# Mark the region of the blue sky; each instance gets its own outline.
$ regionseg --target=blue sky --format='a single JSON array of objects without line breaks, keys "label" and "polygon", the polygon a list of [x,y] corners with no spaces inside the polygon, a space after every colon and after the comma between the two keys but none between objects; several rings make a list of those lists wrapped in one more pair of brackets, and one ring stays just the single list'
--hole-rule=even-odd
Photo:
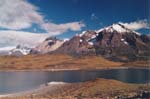
[{"label": "blue sky", "polygon": [[[148,8],[149,0],[29,0],[30,2],[39,7],[41,12],[45,15],[46,19],[47,19],[56,23],[62,23],[76,21],[83,21],[86,25],[86,27],[82,29],[98,29],[108,25],[111,25],[112,23],[123,22],[131,22],[139,20],[148,19]],[[72,35],[73,34],[69,31],[71,33],[66,33],[62,35],[60,35],[64,37],[68,35]],[[144,33],[148,32],[149,31],[144,30],[146,31],[140,31]]]},{"label": "blue sky", "polygon": [[[96,20],[105,24],[103,25],[108,25],[115,22],[121,21],[126,22],[131,22],[140,19],[144,19],[148,18],[148,8],[149,0],[27,0],[29,1],[40,8],[40,11],[47,17],[45,18],[53,21],[57,23],[62,23],[71,21],[82,20],[86,23],[88,24],[89,28],[94,28],[97,23],[94,23],[94,22],[89,19],[91,19],[91,15],[93,14],[100,20]],[[90,25],[91,23],[92,25]],[[93,24],[94,26],[92,26]]]},{"label": "blue sky", "polygon": [[121,22],[133,30],[143,33],[148,34],[150,29],[150,13],[148,13],[150,8],[150,0],[0,0],[0,13],[1,13],[0,20],[0,47],[9,46],[15,46],[19,44],[35,45],[36,44],[44,40],[46,37],[51,36],[56,36],[59,38],[69,38],[78,33],[85,30],[95,30],[111,25],[111,24]]}]

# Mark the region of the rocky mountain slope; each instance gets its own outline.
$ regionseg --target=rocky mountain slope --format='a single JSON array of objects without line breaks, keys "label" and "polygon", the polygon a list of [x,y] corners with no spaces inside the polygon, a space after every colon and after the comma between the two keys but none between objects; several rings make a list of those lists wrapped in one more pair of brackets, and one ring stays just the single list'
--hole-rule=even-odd
[{"label": "rocky mountain slope", "polygon": [[149,49],[150,51],[150,38],[149,36],[140,34],[134,31],[132,31],[128,29],[124,26],[120,24],[113,24],[113,25],[100,30],[98,32],[99,35],[96,37],[96,41],[95,46],[96,52],[98,55],[102,55],[106,57],[114,57],[118,59],[125,59],[126,61],[126,58],[133,59],[142,58],[146,56],[149,56],[150,54]]},{"label": "rocky mountain slope", "polygon": [[75,36],[68,41],[66,42],[55,51],[53,52],[56,53],[69,54],[76,55],[74,54],[79,55],[91,55],[95,54],[95,49],[93,45],[94,43],[90,41],[94,36],[95,34],[96,36],[96,32],[92,31],[84,31],[83,33]]},{"label": "rocky mountain slope", "polygon": [[150,47],[150,37],[147,35],[143,35],[141,34],[126,28],[126,27],[120,24],[114,24],[105,28],[104,28],[97,31],[85,31],[80,34],[75,36],[68,41],[66,42],[55,51],[55,53],[61,53],[77,55],[99,55],[103,56],[107,58],[110,58],[114,60],[126,60],[131,59],[133,60],[139,58],[143,58],[147,56],[149,56],[150,52],[149,53]]},{"label": "rocky mountain slope", "polygon": [[31,48],[29,48],[25,46],[17,45],[16,48],[13,49],[9,51],[9,55],[14,56],[19,56],[28,55],[30,52]]},{"label": "rocky mountain slope", "polygon": [[123,25],[119,23],[118,24],[114,24],[110,26],[103,28],[99,30],[95,31],[87,30],[89,31],[84,31],[80,34],[77,34],[71,38],[72,39],[66,41],[57,39],[52,37],[48,38],[43,42],[33,49],[31,50],[31,54],[39,53],[43,54],[48,53],[63,54],[67,54],[80,56],[85,55],[99,55],[109,59],[125,61],[139,59],[143,59],[150,55],[150,36],[138,33],[127,28]]},{"label": "rocky mountain slope", "polygon": [[44,54],[55,50],[63,44],[65,42],[62,40],[57,39],[54,37],[48,37],[50,38],[46,38],[46,40],[41,43],[30,51],[31,54]]}]

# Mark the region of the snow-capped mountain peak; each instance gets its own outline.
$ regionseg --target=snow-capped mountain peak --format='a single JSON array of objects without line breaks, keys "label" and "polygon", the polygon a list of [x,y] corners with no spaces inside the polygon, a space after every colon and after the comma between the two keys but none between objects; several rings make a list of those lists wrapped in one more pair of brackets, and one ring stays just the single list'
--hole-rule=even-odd
[{"label": "snow-capped mountain peak", "polygon": [[[136,32],[131,30],[126,27],[121,23],[116,23],[118,24],[112,24],[111,26],[105,27],[97,31],[92,31],[90,30],[84,31],[80,34],[79,34],[76,36],[80,38],[80,43],[84,43],[83,40],[85,40],[89,45],[93,45],[97,44],[95,42],[101,41],[102,39],[102,43],[106,43],[103,45],[107,45],[106,46],[110,44],[112,44],[112,46],[120,46],[118,45],[123,44],[128,45],[129,40],[126,39],[130,37],[127,37],[131,34],[137,35],[140,36],[140,34]],[[113,43],[115,42],[118,42],[118,44]],[[101,40],[100,39],[101,37]]]},{"label": "snow-capped mountain peak", "polygon": [[118,23],[119,24],[114,24],[110,26],[103,28],[95,32],[99,32],[98,33],[104,30],[108,32],[114,32],[115,31],[120,33],[129,32],[129,29],[125,28],[122,24]]},{"label": "snow-capped mountain peak", "polygon": [[130,31],[122,26],[124,25],[118,24],[114,24],[111,26],[112,30],[114,30],[121,33],[125,32],[129,32]]},{"label": "snow-capped mountain peak", "polygon": [[110,32],[110,33],[114,32],[123,33],[136,33],[134,34],[140,35],[140,34],[136,32],[131,30],[126,27],[121,23],[116,23],[118,24],[114,24],[110,26],[100,29],[96,31],[98,33],[104,31]]},{"label": "snow-capped mountain peak", "polygon": [[17,45],[19,46],[15,46],[17,47],[13,49],[9,52],[9,55],[11,55],[15,53],[19,53],[24,55],[28,55],[30,52],[31,48],[29,48],[25,46]]}]

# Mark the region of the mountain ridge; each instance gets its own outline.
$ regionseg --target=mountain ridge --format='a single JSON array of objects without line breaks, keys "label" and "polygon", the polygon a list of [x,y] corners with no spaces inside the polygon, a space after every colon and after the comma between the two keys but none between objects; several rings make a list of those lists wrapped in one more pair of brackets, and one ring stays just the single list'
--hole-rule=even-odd
[{"label": "mountain ridge", "polygon": [[[25,48],[27,47],[16,47],[16,49],[11,50],[9,55],[18,55],[18,53],[23,55],[32,54],[67,54],[75,56],[88,56],[92,55],[97,56],[101,56],[105,58],[117,61],[127,61],[141,59],[142,57],[146,57],[145,58],[150,55],[150,51],[149,53],[150,47],[150,37],[149,35],[141,34],[135,31],[133,31],[129,29],[122,24],[120,23],[116,23],[118,24],[113,24],[109,26],[102,28],[98,30],[90,30],[84,31],[79,34],[74,35],[72,38],[62,40],[55,37],[49,37],[35,47],[30,49]],[[25,50],[23,49],[27,49],[28,50]]]},{"label": "mountain ridge", "polygon": [[63,42],[65,43],[53,52],[54,53],[62,53],[74,55],[98,55],[114,60],[119,60],[123,61],[134,60],[141,57],[145,56],[149,56],[150,52],[149,54],[150,46],[149,48],[150,42],[150,38],[148,35],[144,35],[137,32],[131,30],[120,24],[113,24],[113,25],[103,28],[97,31],[93,31],[89,30],[88,31],[84,31],[80,34],[78,34],[72,37],[69,41],[70,42]]}]

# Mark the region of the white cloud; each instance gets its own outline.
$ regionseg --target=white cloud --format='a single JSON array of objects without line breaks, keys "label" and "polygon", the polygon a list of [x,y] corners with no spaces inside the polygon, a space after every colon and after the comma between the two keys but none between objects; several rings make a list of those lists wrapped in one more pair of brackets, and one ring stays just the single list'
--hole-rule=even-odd
[{"label": "white cloud", "polygon": [[12,29],[16,29],[14,30],[21,29],[22,29],[30,27],[33,24],[31,23],[36,23],[38,24],[43,22],[43,17],[38,11],[37,13],[38,9],[38,8],[33,5],[32,5],[25,0],[0,0],[0,14],[1,12],[0,19],[0,26],[5,28]]},{"label": "white cloud", "polygon": [[128,28],[132,30],[146,29],[150,29],[150,23],[146,20],[141,20],[137,21],[129,23],[125,23],[119,22]]},{"label": "white cloud", "polygon": [[10,46],[8,47],[4,47],[0,48],[0,52],[5,51],[9,51],[17,47],[13,46]]},{"label": "white cloud", "polygon": [[[47,32],[51,33],[52,32],[59,32],[61,33],[66,31],[70,29],[70,30],[75,31],[80,30],[83,26],[84,28],[83,22],[82,24],[78,24],[81,22],[73,22],[61,24],[56,24],[51,22],[47,22],[47,24],[44,20],[44,16],[38,11],[39,9],[35,6],[25,0],[0,0],[0,14],[1,12],[0,19],[0,27],[16,30],[23,29],[31,27],[33,23],[37,24],[44,28],[44,29],[46,28]],[[48,28],[54,28],[52,29],[47,29]],[[71,26],[68,26],[69,25]],[[74,27],[75,26],[77,27]]]},{"label": "white cloud", "polygon": [[0,31],[0,43],[1,47],[4,46],[15,46],[21,44],[21,45],[30,46],[34,46],[42,41],[47,37],[48,37],[48,34],[39,34],[27,32],[14,31],[10,31],[11,30],[7,31]]},{"label": "white cloud", "polygon": [[58,25],[53,23],[48,23],[42,24],[42,28],[43,28],[47,31],[51,31],[51,35],[56,35],[66,32],[67,30],[76,31],[81,30],[81,26],[82,27],[86,26],[81,22],[71,22],[73,23],[59,24]]},{"label": "white cloud", "polygon": [[[10,31],[4,31],[0,30],[0,46],[5,45],[15,45],[19,43],[32,45],[33,44],[37,43],[42,37],[42,39],[46,38],[45,34],[36,34],[28,32],[29,33],[21,31],[21,29],[26,29],[30,28],[33,24],[37,24],[38,25],[47,32],[47,36],[52,36],[56,35],[61,34],[69,30],[74,31],[82,30],[80,29],[85,26],[82,22],[71,22],[67,23],[57,24],[50,22],[46,22],[47,19],[44,18],[44,15],[39,12],[39,8],[34,5],[30,3],[26,0],[0,0],[0,28],[5,28],[9,30]],[[35,28],[34,30],[36,31]]]}]

